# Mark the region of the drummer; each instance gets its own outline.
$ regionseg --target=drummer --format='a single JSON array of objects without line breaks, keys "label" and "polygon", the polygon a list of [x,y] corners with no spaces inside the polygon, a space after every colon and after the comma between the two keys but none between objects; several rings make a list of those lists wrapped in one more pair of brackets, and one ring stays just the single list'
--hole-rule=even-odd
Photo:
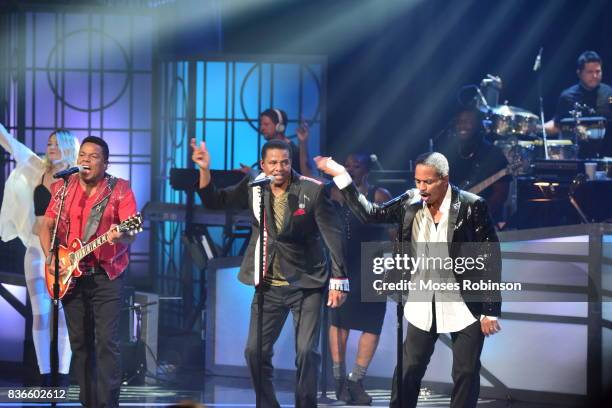
[{"label": "drummer", "polygon": [[[485,134],[482,122],[482,113],[474,106],[469,104],[459,106],[455,112],[452,131],[449,138],[438,149],[447,157],[450,166],[453,170],[449,175],[452,183],[468,191],[475,185],[500,171],[508,166],[508,162],[501,149],[485,140]],[[490,212],[494,220],[499,223],[504,220],[504,206],[508,197],[511,176],[506,175],[502,177],[486,189],[475,193],[484,198],[488,203]]]},{"label": "drummer", "polygon": [[577,75],[580,82],[564,90],[560,95],[554,119],[545,124],[545,128],[548,134],[554,135],[560,133],[560,121],[565,118],[572,117],[571,111],[575,109],[575,102],[586,107],[580,111],[583,117],[592,116],[599,116],[607,119],[606,133],[599,152],[589,151],[587,146],[581,146],[580,156],[587,158],[595,157],[597,153],[602,156],[612,156],[612,87],[602,83],[602,59],[595,51],[585,51],[577,58]]}]

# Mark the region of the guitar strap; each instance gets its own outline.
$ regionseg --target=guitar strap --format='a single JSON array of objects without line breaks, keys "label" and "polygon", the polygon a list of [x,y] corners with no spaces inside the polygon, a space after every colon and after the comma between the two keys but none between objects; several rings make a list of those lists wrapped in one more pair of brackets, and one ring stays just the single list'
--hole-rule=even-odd
[{"label": "guitar strap", "polygon": [[107,175],[108,179],[108,185],[110,188],[110,192],[101,202],[94,206],[91,210],[83,233],[82,240],[84,242],[96,232],[105,209],[109,201],[115,186],[118,180],[115,176]]}]

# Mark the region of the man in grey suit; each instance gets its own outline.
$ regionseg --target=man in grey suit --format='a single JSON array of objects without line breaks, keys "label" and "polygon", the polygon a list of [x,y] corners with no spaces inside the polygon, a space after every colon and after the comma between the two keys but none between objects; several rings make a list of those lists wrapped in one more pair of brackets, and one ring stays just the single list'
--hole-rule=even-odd
[{"label": "man in grey suit", "polygon": [[[272,380],[273,367],[271,362],[274,346],[290,310],[294,319],[297,377],[295,407],[316,407],[317,380],[320,360],[317,350],[320,325],[320,316],[324,287],[329,281],[328,307],[339,307],[345,300],[349,287],[344,260],[344,250],[340,227],[331,202],[321,182],[300,175],[291,169],[291,150],[287,143],[277,140],[270,141],[263,145],[260,164],[262,172],[256,179],[270,176],[274,178],[269,187],[265,186],[262,199],[258,188],[249,188],[251,177],[247,175],[239,184],[223,189],[217,189],[211,179],[210,156],[203,141],[198,147],[192,138],[193,161],[200,167],[199,194],[205,207],[212,209],[251,209],[253,218],[251,238],[240,269],[239,280],[247,285],[259,285],[259,227],[264,225],[264,279],[262,285],[265,298],[262,323],[263,373],[261,395],[262,405],[266,407],[280,407],[275,395]],[[257,330],[258,304],[254,295],[251,310],[249,333],[245,353],[253,382],[257,384],[259,372],[257,353]],[[331,279],[328,272],[322,240],[328,246],[331,260]],[[259,218],[259,203],[263,198],[265,210],[263,222]]]}]

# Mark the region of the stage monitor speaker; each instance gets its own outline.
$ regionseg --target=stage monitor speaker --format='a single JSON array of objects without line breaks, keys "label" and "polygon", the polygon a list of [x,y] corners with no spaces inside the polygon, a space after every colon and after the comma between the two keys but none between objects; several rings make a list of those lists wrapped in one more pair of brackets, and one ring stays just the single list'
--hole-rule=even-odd
[{"label": "stage monitor speaker", "polygon": [[[137,304],[142,305],[149,305],[142,309],[140,331],[140,339],[146,351],[146,358],[145,360],[147,372],[156,373],[157,369],[158,347],[159,303],[159,297],[157,294],[144,292],[135,292],[135,299]],[[145,384],[154,384],[155,380],[149,377],[145,377]]]},{"label": "stage monitor speaker", "polygon": [[120,320],[120,329],[122,364],[122,383],[129,385],[143,385],[147,383],[154,383],[153,379],[146,377],[147,371],[156,373],[158,322],[158,295],[144,292],[135,292],[133,287],[124,288],[123,303]]}]

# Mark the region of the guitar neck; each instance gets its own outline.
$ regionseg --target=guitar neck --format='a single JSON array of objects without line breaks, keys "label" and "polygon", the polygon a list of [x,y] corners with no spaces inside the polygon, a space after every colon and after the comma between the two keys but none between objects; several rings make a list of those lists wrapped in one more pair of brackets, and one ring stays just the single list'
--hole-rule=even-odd
[{"label": "guitar neck", "polygon": [[77,262],[107,242],[108,242],[107,233],[104,233],[89,243],[78,250],[74,252],[74,261]]},{"label": "guitar neck", "polygon": [[116,230],[122,233],[125,232],[133,232],[134,234],[142,230],[142,218],[139,212],[137,213],[120,224],[110,229],[92,241],[75,251],[70,253],[70,263],[78,263],[83,258],[109,241],[107,235],[111,230]]},{"label": "guitar neck", "polygon": [[507,168],[504,168],[471,188],[468,191],[472,193],[477,194],[481,192],[506,175],[510,173]]}]

